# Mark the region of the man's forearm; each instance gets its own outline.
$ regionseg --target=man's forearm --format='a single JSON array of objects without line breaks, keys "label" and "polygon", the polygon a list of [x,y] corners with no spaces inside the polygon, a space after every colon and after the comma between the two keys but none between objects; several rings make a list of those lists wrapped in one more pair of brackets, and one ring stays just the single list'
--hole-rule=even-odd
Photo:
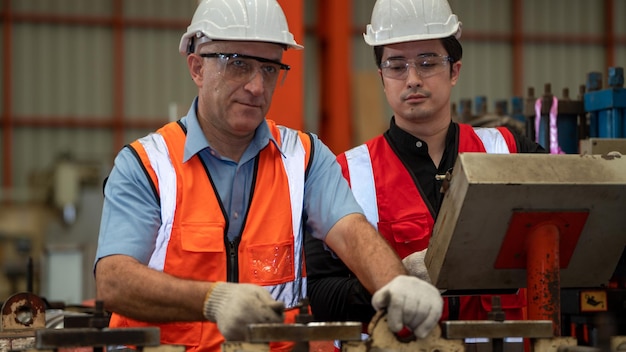
[{"label": "man's forearm", "polygon": [[366,289],[372,293],[386,284],[397,275],[406,274],[405,269],[397,255],[384,239],[367,221],[364,216],[357,214],[351,214],[338,221],[329,232],[326,238],[326,243],[342,260],[359,279]]},{"label": "man's forearm", "polygon": [[212,284],[208,282],[185,280],[151,269],[130,257],[119,255],[101,258],[96,267],[96,279],[97,299],[103,301],[106,309],[136,320],[156,322],[181,321],[198,321],[203,320],[203,304],[206,293]]}]

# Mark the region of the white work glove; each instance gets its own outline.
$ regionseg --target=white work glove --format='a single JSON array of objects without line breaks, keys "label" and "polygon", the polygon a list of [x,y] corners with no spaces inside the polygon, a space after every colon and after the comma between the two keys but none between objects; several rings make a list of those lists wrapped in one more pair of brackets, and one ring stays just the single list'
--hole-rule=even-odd
[{"label": "white work glove", "polygon": [[428,249],[424,249],[424,250],[413,253],[401,260],[403,264],[406,269],[411,275],[421,279],[431,284],[431,282],[424,260],[427,250]]},{"label": "white work glove", "polygon": [[443,305],[443,300],[437,288],[430,284],[413,276],[401,275],[396,277],[387,284],[374,293],[372,300],[373,307],[377,310],[387,309],[388,324],[391,331],[395,333],[399,332],[405,327],[411,330],[416,337],[421,338],[425,338],[437,325],[442,313]]},{"label": "white work glove", "polygon": [[274,300],[268,291],[260,286],[249,284],[241,284],[220,282],[215,284],[212,289],[208,291],[204,303],[203,315],[206,319],[212,322],[216,322],[219,330],[226,340],[235,341],[244,341],[245,339],[248,324],[263,323],[279,323],[283,322],[284,303]]}]

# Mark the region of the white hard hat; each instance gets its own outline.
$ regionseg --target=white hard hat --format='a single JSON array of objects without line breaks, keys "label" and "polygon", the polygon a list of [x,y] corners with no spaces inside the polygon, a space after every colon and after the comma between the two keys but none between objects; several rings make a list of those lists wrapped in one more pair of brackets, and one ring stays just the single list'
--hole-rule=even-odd
[{"label": "white hard hat", "polygon": [[458,20],[457,16],[453,14],[447,0],[377,0],[374,6],[371,18],[371,24],[368,24],[364,36],[365,42],[371,46],[377,46],[410,41],[443,38],[453,35],[458,39],[461,34],[461,24]]},{"label": "white hard hat", "polygon": [[185,34],[181,38],[179,49],[180,53],[184,55],[192,51],[192,37],[196,41],[201,38],[204,42],[212,40],[257,41],[282,44],[295,49],[304,48],[296,42],[293,36],[289,31],[285,15],[276,0],[202,0],[199,4]]}]

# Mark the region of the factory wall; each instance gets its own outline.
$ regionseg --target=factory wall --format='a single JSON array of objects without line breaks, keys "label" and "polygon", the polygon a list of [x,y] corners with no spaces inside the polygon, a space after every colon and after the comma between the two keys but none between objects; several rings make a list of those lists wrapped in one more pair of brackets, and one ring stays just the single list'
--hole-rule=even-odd
[{"label": "factory wall", "polygon": [[[0,21],[3,31],[0,37],[2,76],[0,87],[0,153],[3,157],[0,178],[0,252],[14,252],[13,238],[32,232],[40,290],[49,289],[51,280],[45,266],[51,263],[49,254],[70,255],[78,251],[82,256],[76,260],[83,264],[80,290],[83,300],[92,297],[91,262],[97,238],[102,182],[112,165],[114,155],[123,145],[185,114],[195,94],[195,87],[189,77],[184,59],[178,52],[178,43],[193,14],[197,0],[0,0]],[[626,0],[448,0],[463,24],[464,57],[460,80],[452,95],[453,102],[487,96],[490,112],[495,101],[527,94],[528,88],[534,88],[536,97],[543,94],[545,85],[550,84],[553,93],[560,97],[563,89],[569,89],[571,98],[576,99],[589,71],[598,71],[605,75],[608,63],[626,67]],[[388,127],[391,114],[386,104],[374,63],[372,50],[362,41],[362,33],[369,22],[374,0],[352,0],[351,34],[350,58],[334,58],[339,62],[348,59],[351,67],[351,101],[338,102],[351,105],[352,130],[346,132],[354,146]],[[325,25],[326,14],[318,12],[320,0],[304,0],[305,37],[296,40],[304,43],[304,127],[317,134],[320,130],[321,71],[334,63],[320,61],[319,27]],[[77,208],[76,218],[71,222],[62,215],[63,206],[54,200],[59,187],[55,180],[60,162],[72,163],[79,189],[73,198]],[[42,224],[33,229],[32,223],[12,215],[18,207],[20,213],[36,213]],[[10,293],[5,276],[0,273],[0,301]],[[607,38],[613,38],[614,46],[608,47]],[[606,18],[608,5],[611,9],[611,18]],[[73,295],[50,298],[65,300]],[[0,269],[9,265],[0,262]]]}]

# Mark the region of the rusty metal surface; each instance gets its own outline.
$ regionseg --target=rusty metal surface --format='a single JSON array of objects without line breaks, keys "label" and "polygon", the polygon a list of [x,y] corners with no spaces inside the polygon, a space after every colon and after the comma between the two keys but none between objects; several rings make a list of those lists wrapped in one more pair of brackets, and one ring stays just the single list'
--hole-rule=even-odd
[{"label": "rusty metal surface", "polygon": [[554,336],[552,330],[553,322],[549,320],[530,320],[508,321],[496,322],[498,321],[462,321],[446,321],[442,323],[442,336],[449,339],[480,338],[497,338],[516,337],[539,338],[550,338]]},{"label": "rusty metal surface", "polygon": [[362,327],[361,323],[355,322],[313,322],[308,324],[253,324],[249,326],[246,342],[252,342],[289,341],[322,341],[333,340],[356,341],[360,340]]},{"label": "rusty metal surface", "polygon": [[579,154],[605,154],[616,151],[626,155],[626,139],[622,138],[587,138],[589,139],[580,140],[579,143],[580,150]]},{"label": "rusty metal surface", "polygon": [[0,352],[18,351],[30,349],[33,349],[35,345],[35,330],[31,328],[21,329],[9,329],[5,331],[0,332]]},{"label": "rusty metal surface", "polygon": [[425,339],[414,339],[404,342],[399,340],[394,333],[389,330],[386,315],[379,311],[371,321],[368,330],[370,337],[366,342],[367,352],[389,352],[387,351],[401,352],[432,351],[459,352],[466,351],[462,340],[454,339],[445,339],[441,337],[441,330],[438,325]]},{"label": "rusty metal surface", "polygon": [[20,292],[9,297],[2,306],[2,323],[0,327],[0,331],[3,332],[17,330],[41,328],[45,327],[45,305],[42,299],[32,293],[26,292]]},{"label": "rusty metal surface", "polygon": [[221,352],[270,352],[269,343],[257,343],[235,342],[230,342],[226,341],[228,342],[223,343],[221,347]]},{"label": "rusty metal surface", "polygon": [[35,336],[28,336],[10,335],[7,333],[0,333],[0,352],[20,351],[23,350],[33,349],[35,345]]},{"label": "rusty metal surface", "polygon": [[[367,346],[364,342],[360,342],[350,341],[348,342],[344,342],[342,345],[341,351],[344,352],[368,352]],[[328,350],[331,351],[333,350]]]},{"label": "rusty metal surface", "polygon": [[91,346],[95,347],[113,345],[159,346],[160,342],[160,329],[155,327],[148,327],[144,328],[125,328],[109,329],[83,328],[61,329],[44,329],[36,331],[36,349],[55,349],[61,347],[78,347]]},{"label": "rusty metal surface", "polygon": [[576,339],[572,337],[555,337],[548,339],[539,339],[532,341],[532,351],[539,352],[555,352],[560,351],[564,348],[578,345]]}]

